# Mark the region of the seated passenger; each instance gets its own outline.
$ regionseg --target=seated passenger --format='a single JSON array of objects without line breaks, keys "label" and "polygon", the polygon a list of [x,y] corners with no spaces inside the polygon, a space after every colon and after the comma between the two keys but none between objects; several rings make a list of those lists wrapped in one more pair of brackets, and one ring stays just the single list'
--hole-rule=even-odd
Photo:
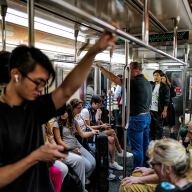
[{"label": "seated passenger", "polygon": [[[103,124],[100,120],[101,113],[100,109],[101,99],[99,96],[95,95],[93,95],[91,101],[90,105],[86,106],[83,110],[82,108],[81,114],[85,121],[87,125],[91,126],[91,128],[103,131],[108,137],[109,145],[109,152],[111,160],[110,161],[109,167],[118,170],[123,170],[123,167],[118,164],[115,160],[115,152],[116,148],[117,150],[122,157],[123,151],[119,143],[118,139],[114,130],[107,124]],[[129,157],[133,156],[133,154],[127,153],[128,158]]]},{"label": "seated passenger", "polygon": [[[183,192],[187,192],[192,191],[192,163],[191,150],[188,154],[183,145],[177,141],[172,139],[160,139],[162,140],[152,141],[149,146],[149,155],[150,159],[149,163],[155,172],[157,177],[153,173],[153,177],[149,175],[148,176],[141,176],[136,182],[143,183],[147,183],[158,182],[158,177],[161,182],[159,183],[154,191],[157,192],[178,192],[182,191]],[[132,184],[131,177],[126,177],[122,182],[120,189],[121,192],[128,192]]]},{"label": "seated passenger", "polygon": [[[68,168],[61,160],[57,160],[50,166],[49,170],[50,174],[53,184],[54,188],[55,188],[55,192],[60,192],[62,185],[62,183],[64,179],[68,172]],[[57,145],[55,141],[53,132],[52,128],[54,121],[54,119],[52,119],[44,126],[45,130],[45,143],[48,143],[52,144]]]},{"label": "seated passenger", "polygon": [[[75,119],[80,127],[80,129],[84,132],[89,132],[93,130],[91,127],[92,126],[88,126],[83,118],[80,113],[83,106],[83,101],[82,101],[78,99],[75,98],[70,101],[70,105],[72,106],[72,110],[74,119]],[[77,135],[76,136],[77,138],[82,145],[89,151],[91,151],[89,147],[87,138],[82,138],[81,136]]]},{"label": "seated passenger", "polygon": [[192,191],[192,151],[187,152],[183,145],[177,141],[172,139],[161,139],[163,140],[159,140],[151,142],[149,146],[149,155],[150,159],[149,163],[153,168],[160,179],[161,183],[157,186],[156,191],[157,192],[167,192],[165,191],[174,192],[187,192]]},{"label": "seated passenger", "polygon": [[132,176],[124,178],[121,182],[120,189],[119,187],[119,192],[135,192],[139,191],[144,192],[154,192],[157,185],[155,184],[159,183],[159,178],[158,176],[152,168],[141,167],[137,167],[133,172]]},{"label": "seated passenger", "polygon": [[72,151],[70,152],[69,152],[67,157],[64,159],[64,163],[71,166],[80,178],[81,181],[84,187],[86,183],[90,183],[88,179],[91,174],[95,168],[96,164],[95,159],[78,141],[75,136],[76,131],[79,135],[83,137],[89,137],[94,135],[98,132],[94,130],[90,132],[86,132],[86,133],[82,131],[81,130],[77,123],[74,119],[72,113],[71,107],[69,105],[67,111],[64,112],[55,122],[53,127],[53,131],[57,142],[60,145],[64,145],[64,147]]}]

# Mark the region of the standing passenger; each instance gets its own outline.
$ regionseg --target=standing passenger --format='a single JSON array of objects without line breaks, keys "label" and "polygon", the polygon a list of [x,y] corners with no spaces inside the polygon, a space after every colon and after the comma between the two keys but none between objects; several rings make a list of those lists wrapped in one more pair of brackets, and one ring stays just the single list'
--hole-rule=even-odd
[{"label": "standing passenger", "polygon": [[99,53],[106,49],[109,45],[114,44],[116,38],[111,33],[105,32],[93,47],[92,46],[79,64],[74,68],[61,85],[50,94],[40,96],[49,79],[54,80],[55,74],[52,64],[46,55],[42,53],[39,49],[22,45],[13,50],[10,60],[10,80],[3,95],[0,98],[0,187],[2,192],[7,191],[22,192],[20,191],[36,192],[40,192],[44,191],[48,192],[53,191],[49,176],[48,170],[47,161],[55,161],[56,159],[65,158],[65,155],[60,152],[64,150],[63,146],[58,146],[50,144],[44,144],[42,133],[41,125],[46,122],[55,115],[56,110],[63,106],[70,97],[81,85],[86,78],[90,70],[95,57]]},{"label": "standing passenger", "polygon": [[152,93],[152,102],[150,111],[151,115],[151,119],[150,134],[151,140],[160,139],[163,137],[163,121],[167,116],[167,110],[170,100],[170,94],[169,87],[160,81],[163,74],[164,73],[160,70],[155,70],[153,73],[154,78],[154,82],[151,82],[153,92]]},{"label": "standing passenger", "polygon": [[170,100],[167,111],[167,120],[166,125],[168,125],[169,130],[170,138],[176,139],[176,136],[174,132],[175,120],[175,110],[173,105],[173,101],[172,98],[176,96],[175,88],[173,86],[169,80],[167,76],[168,75],[163,74],[162,79],[162,83],[166,84],[169,87],[170,91]]},{"label": "standing passenger", "polygon": [[[134,158],[134,168],[144,166],[146,165],[146,159],[147,161],[146,153],[149,143],[149,130],[151,118],[149,112],[150,105],[151,103],[152,92],[150,84],[145,78],[143,74],[142,73],[142,67],[141,63],[135,62],[131,62],[130,65],[131,74],[130,89],[130,116],[128,132],[128,136],[133,154]],[[110,79],[112,81],[119,85],[122,85],[122,79],[121,79],[105,69],[105,68],[100,65],[98,65],[103,75]]]}]

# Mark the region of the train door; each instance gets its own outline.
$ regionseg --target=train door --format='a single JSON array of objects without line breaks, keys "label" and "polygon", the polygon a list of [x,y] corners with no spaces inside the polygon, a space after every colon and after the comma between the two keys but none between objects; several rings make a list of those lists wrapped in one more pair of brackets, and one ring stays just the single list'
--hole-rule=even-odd
[{"label": "train door", "polygon": [[186,93],[185,102],[186,100],[185,107],[185,123],[187,123],[191,120],[192,108],[192,70],[190,69],[189,69],[186,74]]},{"label": "train door", "polygon": [[178,115],[179,116],[183,114],[183,103],[184,87],[184,75],[182,70],[177,70],[171,69],[173,70],[168,70],[164,71],[167,76],[174,87],[175,87],[176,97],[173,98],[173,101],[175,109],[176,115]]}]

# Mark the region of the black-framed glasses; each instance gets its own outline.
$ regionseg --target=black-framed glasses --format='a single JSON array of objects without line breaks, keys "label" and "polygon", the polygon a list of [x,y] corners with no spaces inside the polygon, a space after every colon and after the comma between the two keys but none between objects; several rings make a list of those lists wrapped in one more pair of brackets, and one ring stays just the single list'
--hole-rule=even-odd
[{"label": "black-framed glasses", "polygon": [[26,78],[32,82],[38,87],[36,88],[41,88],[46,86],[47,85],[47,81],[46,81],[42,79],[34,80],[31,78],[26,74],[20,70],[18,71]]},{"label": "black-framed glasses", "polygon": [[159,166],[163,164],[159,162],[148,161],[150,162],[148,162],[150,167],[153,168],[157,165],[159,165]]}]

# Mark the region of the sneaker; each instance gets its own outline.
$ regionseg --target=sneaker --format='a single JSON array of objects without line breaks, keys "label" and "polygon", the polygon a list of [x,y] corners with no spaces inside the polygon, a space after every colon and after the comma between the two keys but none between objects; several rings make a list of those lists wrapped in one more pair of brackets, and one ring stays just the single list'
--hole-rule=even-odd
[{"label": "sneaker", "polygon": [[116,179],[116,175],[112,174],[114,173],[109,173],[108,180],[111,181]]},{"label": "sneaker", "polygon": [[121,181],[123,180],[123,175],[121,175],[117,178]]},{"label": "sneaker", "polygon": [[[128,158],[133,157],[133,154],[128,152],[126,152],[126,157]],[[123,149],[121,153],[117,153],[117,154],[119,157],[123,157],[124,153],[124,151]]]},{"label": "sneaker", "polygon": [[109,168],[114,169],[121,171],[123,170],[123,167],[116,162],[112,163],[110,163],[109,166]]},{"label": "sneaker", "polygon": [[88,185],[90,184],[90,180],[88,179],[86,179],[85,184]]}]

